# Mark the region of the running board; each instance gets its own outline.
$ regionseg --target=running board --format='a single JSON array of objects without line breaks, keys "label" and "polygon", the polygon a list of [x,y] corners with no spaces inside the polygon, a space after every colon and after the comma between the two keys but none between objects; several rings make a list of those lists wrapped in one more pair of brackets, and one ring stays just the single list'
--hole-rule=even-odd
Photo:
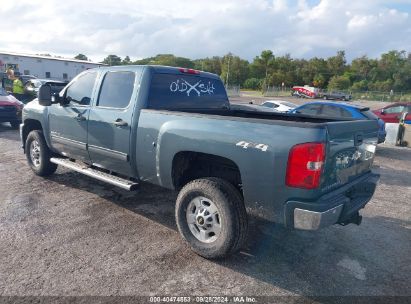
[{"label": "running board", "polygon": [[138,189],[138,183],[133,182],[127,179],[116,176],[94,169],[83,163],[77,163],[68,159],[64,158],[59,158],[53,157],[55,158],[50,158],[50,161],[55,164],[62,166],[96,179],[119,187],[126,190],[131,191]]}]

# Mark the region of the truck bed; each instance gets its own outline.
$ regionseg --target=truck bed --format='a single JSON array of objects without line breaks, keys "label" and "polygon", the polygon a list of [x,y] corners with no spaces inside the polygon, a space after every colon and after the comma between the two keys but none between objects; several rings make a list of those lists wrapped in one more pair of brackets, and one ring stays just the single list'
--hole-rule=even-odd
[{"label": "truck bed", "polygon": [[[250,121],[254,120],[258,120],[259,123],[269,123],[274,121],[281,122],[305,123],[318,124],[330,122],[347,121],[354,121],[351,119],[340,119],[329,117],[322,117],[299,114],[294,114],[269,112],[249,111],[245,110],[231,109],[220,109],[222,110],[214,109],[171,109],[169,110],[156,110],[165,113],[169,112],[175,114],[176,112],[189,113],[193,115],[211,115],[222,116],[226,119],[231,117],[234,118],[244,118]],[[265,122],[261,120],[267,120]]]}]

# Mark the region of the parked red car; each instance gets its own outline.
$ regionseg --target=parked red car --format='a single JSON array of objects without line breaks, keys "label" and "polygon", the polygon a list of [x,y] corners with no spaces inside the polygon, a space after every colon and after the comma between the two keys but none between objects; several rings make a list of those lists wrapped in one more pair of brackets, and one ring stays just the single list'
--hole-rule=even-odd
[{"label": "parked red car", "polygon": [[408,112],[408,114],[405,119],[405,123],[410,124],[411,124],[411,102],[397,102],[384,107],[384,108],[373,111],[374,115],[375,114],[385,122],[388,123],[399,123],[399,119],[400,119],[403,113]]},{"label": "parked red car", "polygon": [[18,128],[20,123],[21,123],[21,119],[22,111],[24,104],[17,99],[13,96],[8,93],[2,88],[0,88],[0,123],[5,122],[9,122],[13,128]]}]

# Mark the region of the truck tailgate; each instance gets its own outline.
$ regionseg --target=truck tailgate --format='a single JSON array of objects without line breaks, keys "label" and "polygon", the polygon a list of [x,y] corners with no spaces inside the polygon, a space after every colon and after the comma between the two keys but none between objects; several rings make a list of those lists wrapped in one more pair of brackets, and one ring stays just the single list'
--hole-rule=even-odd
[{"label": "truck tailgate", "polygon": [[327,192],[350,182],[356,178],[370,171],[374,158],[378,137],[378,125],[377,121],[369,120],[358,120],[356,121],[349,121],[333,122],[327,123],[327,146],[325,166],[321,186],[323,192]]}]

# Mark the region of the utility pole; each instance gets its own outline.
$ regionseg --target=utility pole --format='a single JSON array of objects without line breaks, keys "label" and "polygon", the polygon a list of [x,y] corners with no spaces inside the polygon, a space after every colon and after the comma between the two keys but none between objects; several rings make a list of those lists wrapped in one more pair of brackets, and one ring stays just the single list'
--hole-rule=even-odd
[{"label": "utility pole", "polygon": [[230,65],[230,61],[231,57],[229,54],[228,61],[227,75],[226,78],[226,87],[228,87],[229,73]]}]

